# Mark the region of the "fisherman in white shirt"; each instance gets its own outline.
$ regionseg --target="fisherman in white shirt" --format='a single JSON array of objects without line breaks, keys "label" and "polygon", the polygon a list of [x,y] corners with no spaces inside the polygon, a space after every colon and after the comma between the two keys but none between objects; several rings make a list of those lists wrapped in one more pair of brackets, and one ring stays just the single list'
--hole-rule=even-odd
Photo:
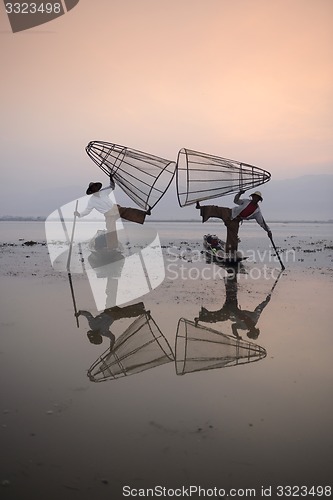
[{"label": "fisherman in white shirt", "polygon": [[89,341],[94,344],[101,344],[103,341],[103,337],[110,338],[110,348],[112,349],[115,342],[115,335],[110,330],[113,323],[119,319],[137,317],[147,312],[143,303],[137,303],[122,307],[117,306],[106,309],[95,317],[88,311],[80,310],[75,314],[76,317],[83,316],[88,320],[90,329],[87,333]]},{"label": "fisherman in white shirt", "polygon": [[116,227],[116,220],[120,218],[141,224],[144,223],[146,215],[151,215],[150,207],[147,211],[144,211],[139,209],[122,207],[119,205],[114,203],[109,196],[115,188],[115,185],[112,176],[110,175],[110,186],[102,189],[102,183],[98,182],[90,182],[86,192],[87,195],[92,195],[89,200],[86,208],[80,213],[75,210],[74,215],[80,218],[84,217],[90,213],[94,209],[101,213],[105,216],[106,226],[107,232],[106,237],[108,250],[112,250],[118,247],[118,241]]}]

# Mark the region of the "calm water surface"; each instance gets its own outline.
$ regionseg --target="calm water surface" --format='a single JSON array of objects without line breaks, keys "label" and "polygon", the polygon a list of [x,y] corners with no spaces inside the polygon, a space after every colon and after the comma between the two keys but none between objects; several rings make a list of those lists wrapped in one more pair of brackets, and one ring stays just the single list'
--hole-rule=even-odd
[{"label": "calm water surface", "polygon": [[[218,222],[208,223],[203,224],[194,222],[149,222],[146,226],[154,226],[161,234],[163,239],[177,240],[182,237],[186,239],[192,240],[196,239],[201,240],[203,233],[218,233],[221,238],[225,237],[224,226]],[[278,237],[284,238],[292,236],[296,236],[300,238],[333,238],[333,223],[272,223],[270,224],[278,243]],[[40,240],[45,240],[45,226],[44,222],[15,221],[14,222],[0,221],[1,242],[16,242],[21,238],[27,240],[31,239]],[[251,235],[266,235],[256,223],[246,222],[240,227],[240,236],[245,238]]]},{"label": "calm water surface", "polygon": [[[245,264],[245,271],[234,280],[218,276],[213,279],[171,279],[170,272],[160,287],[120,310],[109,312],[97,311],[89,286],[82,276],[72,277],[77,309],[85,311],[76,322],[72,295],[67,275],[48,272],[46,258],[29,273],[36,255],[25,250],[26,271],[16,276],[5,274],[6,267],[22,257],[19,246],[2,255],[1,302],[1,491],[3,498],[66,499],[121,499],[124,485],[134,488],[152,488],[159,485],[171,488],[194,485],[209,488],[255,488],[258,499],[262,487],[273,487],[272,498],[278,498],[274,491],[276,485],[323,486],[331,484],[332,458],[332,306],[332,251],[321,242],[332,242],[332,226],[328,224],[298,225],[274,224],[271,229],[280,248],[300,247],[293,262],[281,276],[278,272],[258,279],[251,277],[252,264]],[[162,242],[184,248],[180,242],[190,242],[192,249],[201,248],[202,224],[165,224],[157,226]],[[43,240],[43,223],[1,223],[1,241]],[[246,250],[255,242],[257,248],[265,248],[267,238],[260,228],[250,225],[241,228],[242,244]],[[92,343],[86,334],[98,324],[103,330],[102,343]],[[204,232],[216,232],[217,224],[206,224]],[[181,261],[188,270],[195,264],[186,258]],[[268,262],[269,269],[278,268],[278,263]],[[315,248],[316,252],[303,252]]]}]

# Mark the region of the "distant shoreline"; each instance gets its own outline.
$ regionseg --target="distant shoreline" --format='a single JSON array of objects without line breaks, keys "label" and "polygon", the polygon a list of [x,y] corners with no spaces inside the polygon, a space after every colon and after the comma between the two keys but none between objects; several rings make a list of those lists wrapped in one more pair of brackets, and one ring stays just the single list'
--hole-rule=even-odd
[{"label": "distant shoreline", "polygon": [[[0,222],[45,222],[46,217],[42,216],[35,217],[31,216],[0,216]],[[286,224],[295,223],[306,223],[311,224],[316,223],[333,224],[333,218],[328,220],[269,220],[269,223],[282,223]],[[157,219],[153,220],[146,221],[146,223],[184,223],[182,222],[191,223],[197,223],[201,220],[193,219]],[[213,220],[209,223],[218,223],[221,221]],[[98,221],[91,220],[87,220],[84,222],[94,222]],[[256,221],[246,221],[254,223]]]}]

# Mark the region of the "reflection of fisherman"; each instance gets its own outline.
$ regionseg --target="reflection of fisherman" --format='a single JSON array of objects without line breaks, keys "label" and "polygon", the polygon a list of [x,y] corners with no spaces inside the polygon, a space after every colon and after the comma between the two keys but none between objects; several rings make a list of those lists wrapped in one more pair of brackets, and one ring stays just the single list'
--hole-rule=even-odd
[{"label": "reflection of fisherman", "polygon": [[202,307],[197,320],[212,323],[230,320],[232,323],[232,332],[237,338],[241,338],[237,330],[246,330],[249,338],[254,339],[258,338],[260,331],[256,326],[260,316],[263,310],[269,302],[271,298],[271,292],[267,295],[266,299],[257,306],[253,311],[243,310],[238,306],[237,291],[237,274],[225,278],[226,294],[225,302],[222,308],[217,311],[209,311]]},{"label": "reflection of fisherman", "polygon": [[92,195],[89,200],[86,209],[81,212],[75,211],[73,214],[80,218],[84,217],[90,213],[94,209],[103,214],[105,217],[107,233],[106,237],[107,241],[107,248],[110,250],[114,249],[118,247],[118,241],[116,229],[116,220],[120,217],[126,220],[138,223],[143,224],[146,216],[151,214],[150,210],[144,211],[133,208],[126,208],[116,204],[110,199],[109,194],[114,190],[115,185],[111,174],[110,176],[110,186],[102,189],[102,185],[100,182],[90,183],[86,192],[87,195]]},{"label": "reflection of fisherman", "polygon": [[115,342],[115,335],[109,330],[114,321],[124,318],[135,317],[145,313],[145,309],[144,304],[141,302],[120,308],[117,306],[107,309],[95,317],[88,311],[81,310],[76,313],[77,317],[81,315],[87,318],[90,328],[87,334],[89,341],[94,344],[101,344],[103,341],[103,337],[110,338],[110,348],[112,348]]},{"label": "reflection of fisherman", "polygon": [[214,217],[222,219],[227,228],[226,253],[230,253],[233,258],[237,250],[238,246],[238,237],[239,225],[241,221],[246,220],[255,219],[260,226],[267,232],[269,237],[271,238],[272,234],[270,229],[265,222],[258,205],[259,201],[264,201],[261,194],[258,190],[250,195],[252,199],[240,199],[240,196],[246,191],[241,191],[234,197],[234,203],[237,205],[231,209],[226,207],[221,207],[213,205],[201,206],[198,201],[195,208],[200,209],[200,214],[202,218],[202,222],[206,222],[210,217]]}]

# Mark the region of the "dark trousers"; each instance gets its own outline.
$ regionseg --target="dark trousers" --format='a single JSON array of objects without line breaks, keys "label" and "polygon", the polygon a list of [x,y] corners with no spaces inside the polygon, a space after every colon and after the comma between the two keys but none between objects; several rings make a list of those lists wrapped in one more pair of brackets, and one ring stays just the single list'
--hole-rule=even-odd
[{"label": "dark trousers", "polygon": [[202,217],[202,222],[206,222],[210,217],[220,218],[224,223],[227,228],[227,234],[226,247],[225,249],[226,253],[233,253],[237,251],[238,245],[238,234],[240,221],[241,219],[237,217],[235,219],[231,219],[232,210],[230,208],[211,205],[200,207],[200,214]]}]

